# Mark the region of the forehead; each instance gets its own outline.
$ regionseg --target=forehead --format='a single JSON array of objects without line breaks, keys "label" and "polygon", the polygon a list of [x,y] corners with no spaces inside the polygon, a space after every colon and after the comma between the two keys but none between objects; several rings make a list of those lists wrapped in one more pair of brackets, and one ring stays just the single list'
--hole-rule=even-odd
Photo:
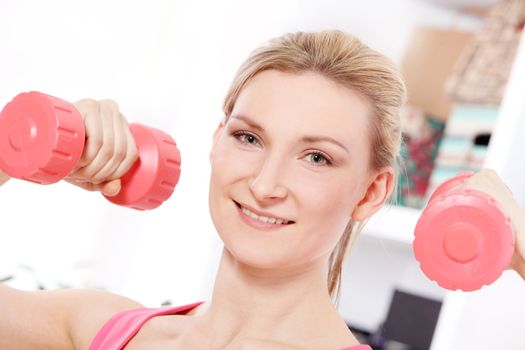
[{"label": "forehead", "polygon": [[319,74],[311,72],[299,73],[286,73],[274,70],[268,70],[259,73],[249,81],[238,96],[232,115],[246,115],[263,125],[279,126],[281,130],[286,130],[287,134],[291,133],[311,135],[328,135],[335,138],[349,147],[363,147],[368,144],[369,105],[365,99],[353,91]]}]

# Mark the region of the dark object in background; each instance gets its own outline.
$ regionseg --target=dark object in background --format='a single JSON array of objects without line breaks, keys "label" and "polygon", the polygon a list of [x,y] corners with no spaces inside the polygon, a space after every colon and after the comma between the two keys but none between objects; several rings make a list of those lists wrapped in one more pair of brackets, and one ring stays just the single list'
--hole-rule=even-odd
[{"label": "dark object in background", "polygon": [[376,349],[389,349],[388,342],[393,341],[398,343],[407,344],[407,349],[416,350],[422,350],[430,348],[434,332],[439,315],[442,303],[439,301],[416,295],[395,289],[391,302],[388,314],[384,323],[375,339],[381,339],[381,344],[370,343]]},{"label": "dark object in background", "polygon": [[484,134],[479,134],[475,136],[474,141],[474,145],[481,146],[488,146],[490,141],[491,135],[490,133],[482,133]]},{"label": "dark object in background", "polygon": [[13,279],[15,277],[11,275],[6,276],[0,277],[0,283],[4,283],[9,281]]}]

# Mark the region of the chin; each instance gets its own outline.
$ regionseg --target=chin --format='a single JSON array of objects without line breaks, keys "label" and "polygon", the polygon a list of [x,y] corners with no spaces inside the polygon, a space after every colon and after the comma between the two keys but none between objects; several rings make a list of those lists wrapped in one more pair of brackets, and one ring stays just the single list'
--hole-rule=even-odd
[{"label": "chin", "polygon": [[299,254],[298,250],[294,248],[290,245],[290,240],[294,234],[294,231],[288,231],[276,232],[260,230],[247,226],[242,221],[239,216],[236,202],[230,199],[221,199],[220,204],[215,200],[210,201],[210,212],[213,224],[218,234],[224,245],[225,253],[235,263],[239,263],[247,267],[260,270],[282,270],[299,265],[301,260],[304,260],[304,255]]},{"label": "chin", "polygon": [[291,252],[286,252],[276,248],[271,242],[262,242],[246,236],[240,237],[237,235],[229,235],[226,237],[221,236],[224,246],[225,253],[235,263],[237,263],[257,269],[277,269],[282,268],[291,264],[293,260]]}]

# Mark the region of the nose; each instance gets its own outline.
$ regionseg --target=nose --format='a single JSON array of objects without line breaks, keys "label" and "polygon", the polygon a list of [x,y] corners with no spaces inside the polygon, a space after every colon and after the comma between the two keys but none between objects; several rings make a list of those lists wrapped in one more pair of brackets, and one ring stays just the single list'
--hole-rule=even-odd
[{"label": "nose", "polygon": [[263,163],[260,167],[260,170],[250,179],[249,186],[250,190],[255,198],[261,202],[285,198],[288,192],[287,188],[283,183],[284,176],[283,175],[283,170],[278,161],[269,157]]}]

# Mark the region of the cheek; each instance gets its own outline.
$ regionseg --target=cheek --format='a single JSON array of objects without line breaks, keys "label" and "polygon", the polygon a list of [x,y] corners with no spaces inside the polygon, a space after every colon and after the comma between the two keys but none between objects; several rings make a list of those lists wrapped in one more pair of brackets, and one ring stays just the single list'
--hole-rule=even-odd
[{"label": "cheek", "polygon": [[253,170],[257,162],[257,156],[256,152],[249,152],[240,150],[228,140],[221,140],[217,144],[210,157],[213,180],[220,183],[234,182],[234,181],[247,175]]},{"label": "cheek", "polygon": [[[248,175],[252,171],[256,161],[251,154],[251,158],[228,143],[228,140],[220,139],[210,154],[210,159],[211,171],[209,189],[209,205],[210,213],[215,224],[220,224],[218,219],[225,215],[225,213],[220,212],[224,210],[224,199],[230,199],[233,193],[232,186],[233,186]],[[238,189],[233,190],[238,191]]]},{"label": "cheek", "polygon": [[351,218],[352,212],[358,200],[357,191],[357,186],[352,185],[352,179],[346,176],[331,176],[329,181],[325,178],[321,178],[315,179],[311,178],[309,183],[301,182],[297,183],[297,193],[301,194],[299,201],[301,208],[302,218],[309,228],[306,239],[309,245],[319,253],[327,253],[333,249]]},{"label": "cheek", "polygon": [[323,217],[345,217],[350,219],[351,212],[357,201],[357,192],[358,188],[354,184],[355,180],[348,176],[348,173],[342,171],[338,173],[332,172],[325,176],[317,174],[314,176],[305,176],[305,174],[294,176],[294,191],[300,198],[299,202],[304,206],[303,210],[309,215],[317,213]]}]

